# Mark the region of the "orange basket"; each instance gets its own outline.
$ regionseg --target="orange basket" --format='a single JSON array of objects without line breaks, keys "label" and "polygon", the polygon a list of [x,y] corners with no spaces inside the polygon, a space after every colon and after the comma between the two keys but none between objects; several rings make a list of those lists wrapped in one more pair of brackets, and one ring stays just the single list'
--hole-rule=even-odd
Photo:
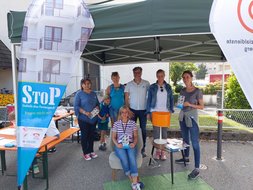
[{"label": "orange basket", "polygon": [[170,119],[171,115],[170,112],[152,112],[152,122],[153,126],[160,127],[168,127],[169,129],[170,125]]}]

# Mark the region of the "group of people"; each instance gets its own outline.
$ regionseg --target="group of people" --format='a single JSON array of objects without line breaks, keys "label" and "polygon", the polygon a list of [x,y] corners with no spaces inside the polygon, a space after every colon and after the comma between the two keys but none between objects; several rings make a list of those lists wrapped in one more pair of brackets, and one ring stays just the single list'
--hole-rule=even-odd
[{"label": "group of people", "polygon": [[[171,87],[165,80],[165,71],[160,69],[156,73],[157,80],[153,85],[141,78],[142,74],[142,67],[135,67],[133,70],[134,79],[125,85],[119,84],[120,77],[118,72],[112,72],[111,78],[113,83],[107,87],[103,101],[99,103],[97,96],[91,89],[91,83],[90,79],[81,79],[81,90],[76,93],[74,104],[74,108],[78,121],[81,132],[81,142],[84,160],[90,160],[98,156],[94,151],[94,134],[97,124],[101,132],[101,136],[99,150],[106,150],[106,143],[105,139],[106,129],[108,131],[109,117],[112,125],[112,140],[114,144],[114,149],[121,162],[123,170],[132,182],[132,189],[140,189],[140,182],[138,182],[138,173],[136,160],[137,150],[137,141],[138,131],[136,125],[138,119],[141,130],[143,141],[143,146],[141,152],[143,157],[147,156],[145,152],[146,142],[146,129],[147,119],[152,121],[152,112],[167,112],[174,113],[174,108],[173,91]],[[191,139],[194,152],[195,168],[188,176],[191,180],[195,178],[199,175],[200,156],[198,119],[197,109],[203,109],[204,106],[203,101],[202,92],[192,84],[193,76],[191,71],[185,71],[182,75],[185,86],[179,94],[184,97],[183,107],[179,115],[179,121],[183,142],[189,145]],[[166,151],[157,149],[155,155],[155,159],[166,160]],[[175,161],[178,163],[189,163],[189,146],[185,150],[185,160],[181,159]],[[159,126],[153,126],[153,139],[159,138]],[[162,128],[162,138],[167,139],[167,128]]]}]

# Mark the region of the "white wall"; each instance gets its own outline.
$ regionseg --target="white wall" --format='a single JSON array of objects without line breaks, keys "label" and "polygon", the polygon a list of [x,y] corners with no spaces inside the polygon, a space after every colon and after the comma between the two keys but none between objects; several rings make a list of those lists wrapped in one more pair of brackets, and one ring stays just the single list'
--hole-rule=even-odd
[{"label": "white wall", "polygon": [[165,72],[165,79],[168,83],[169,81],[169,63],[160,62],[158,63],[151,63],[137,64],[127,65],[109,66],[105,66],[101,67],[101,89],[105,89],[110,83],[111,85],[111,73],[115,71],[119,72],[120,78],[120,83],[124,84],[132,80],[133,80],[133,74],[132,70],[133,68],[138,66],[142,67],[143,71],[142,74],[142,78],[149,81],[151,84],[155,82],[156,80],[156,71],[159,69],[163,69]]}]

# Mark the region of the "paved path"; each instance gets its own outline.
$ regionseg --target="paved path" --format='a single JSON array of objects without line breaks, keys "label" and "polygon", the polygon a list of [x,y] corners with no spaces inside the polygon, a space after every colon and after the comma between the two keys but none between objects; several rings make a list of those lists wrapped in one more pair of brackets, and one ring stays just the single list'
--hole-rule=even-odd
[{"label": "paved path", "polygon": [[[89,161],[85,161],[81,156],[81,148],[80,144],[68,142],[59,144],[56,153],[49,155],[49,161],[50,189],[55,190],[99,190],[103,189],[103,183],[111,180],[111,171],[108,162],[109,151],[104,152],[98,151],[99,158]],[[223,151],[224,161],[216,161],[214,158],[216,154],[216,141],[202,141],[201,144],[201,163],[207,166],[207,170],[201,170],[201,177],[216,190],[253,190],[253,144],[250,142],[223,142]],[[166,173],[170,173],[170,164],[169,160],[161,162],[161,168],[152,168],[147,166],[148,158],[145,158],[142,168],[140,171],[140,176],[145,176]],[[16,189],[16,177],[10,176],[0,176],[0,190],[12,190]],[[32,179],[29,175],[29,189],[34,190],[42,190],[45,186],[45,181],[40,179]],[[16,154],[12,153],[7,153],[7,161],[8,174],[14,174],[16,165],[15,162]],[[193,167],[193,161],[191,164],[185,168],[184,166],[175,164],[175,170],[178,171],[191,170]],[[120,170],[117,174],[119,180],[126,178]],[[150,152],[151,145],[149,140],[147,152]],[[179,158],[181,153],[176,153],[174,158]],[[98,144],[96,142],[96,150]],[[177,179],[175,179],[175,183],[177,183]]]}]

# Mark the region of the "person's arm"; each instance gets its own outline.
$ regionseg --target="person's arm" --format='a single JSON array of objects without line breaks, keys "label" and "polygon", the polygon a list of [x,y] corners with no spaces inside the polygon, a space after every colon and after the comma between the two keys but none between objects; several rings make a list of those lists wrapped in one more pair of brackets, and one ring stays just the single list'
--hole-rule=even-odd
[{"label": "person's arm", "polygon": [[170,102],[170,109],[171,113],[174,113],[174,102],[173,91],[170,85],[169,86],[171,91]]},{"label": "person's arm", "polygon": [[203,99],[198,100],[199,102],[199,104],[198,105],[192,104],[191,104],[188,102],[184,102],[184,107],[188,107],[186,106],[191,107],[195,109],[203,109],[204,107]]},{"label": "person's arm", "polygon": [[203,99],[198,99],[198,104],[192,104],[188,102],[184,102],[184,106],[187,107],[185,106],[191,107],[195,109],[204,109],[204,104]]},{"label": "person's arm", "polygon": [[134,142],[130,144],[130,147],[133,148],[137,145],[138,139],[138,130],[136,130],[138,129],[134,130],[134,137],[133,135],[134,139]]},{"label": "person's arm", "polygon": [[98,116],[101,120],[105,120],[106,119],[106,115],[102,117],[99,112]]},{"label": "person's arm", "polygon": [[79,110],[80,112],[79,108],[80,109],[81,100],[80,99],[78,91],[76,95],[75,94],[74,103],[74,111],[76,116],[78,117],[80,113]]},{"label": "person's arm", "polygon": [[129,107],[130,106],[129,101],[129,93],[127,92],[123,93],[125,94],[125,105]]},{"label": "person's arm", "polygon": [[129,85],[128,83],[125,87],[124,91],[125,105],[129,107],[130,106],[129,101]]},{"label": "person's arm", "polygon": [[148,92],[147,102],[146,109],[147,119],[150,120],[151,118],[151,112],[150,114],[151,106],[151,101],[152,99],[151,90],[149,87]]},{"label": "person's arm", "polygon": [[99,105],[100,105],[98,98],[95,92],[94,92],[96,100],[96,105],[97,109],[101,110],[100,109]]},{"label": "person's arm", "polygon": [[110,96],[110,85],[106,88],[105,93],[106,95]]},{"label": "person's arm", "polygon": [[121,148],[124,146],[122,144],[118,144],[117,139],[117,134],[114,130],[112,133],[112,140],[116,147]]}]

